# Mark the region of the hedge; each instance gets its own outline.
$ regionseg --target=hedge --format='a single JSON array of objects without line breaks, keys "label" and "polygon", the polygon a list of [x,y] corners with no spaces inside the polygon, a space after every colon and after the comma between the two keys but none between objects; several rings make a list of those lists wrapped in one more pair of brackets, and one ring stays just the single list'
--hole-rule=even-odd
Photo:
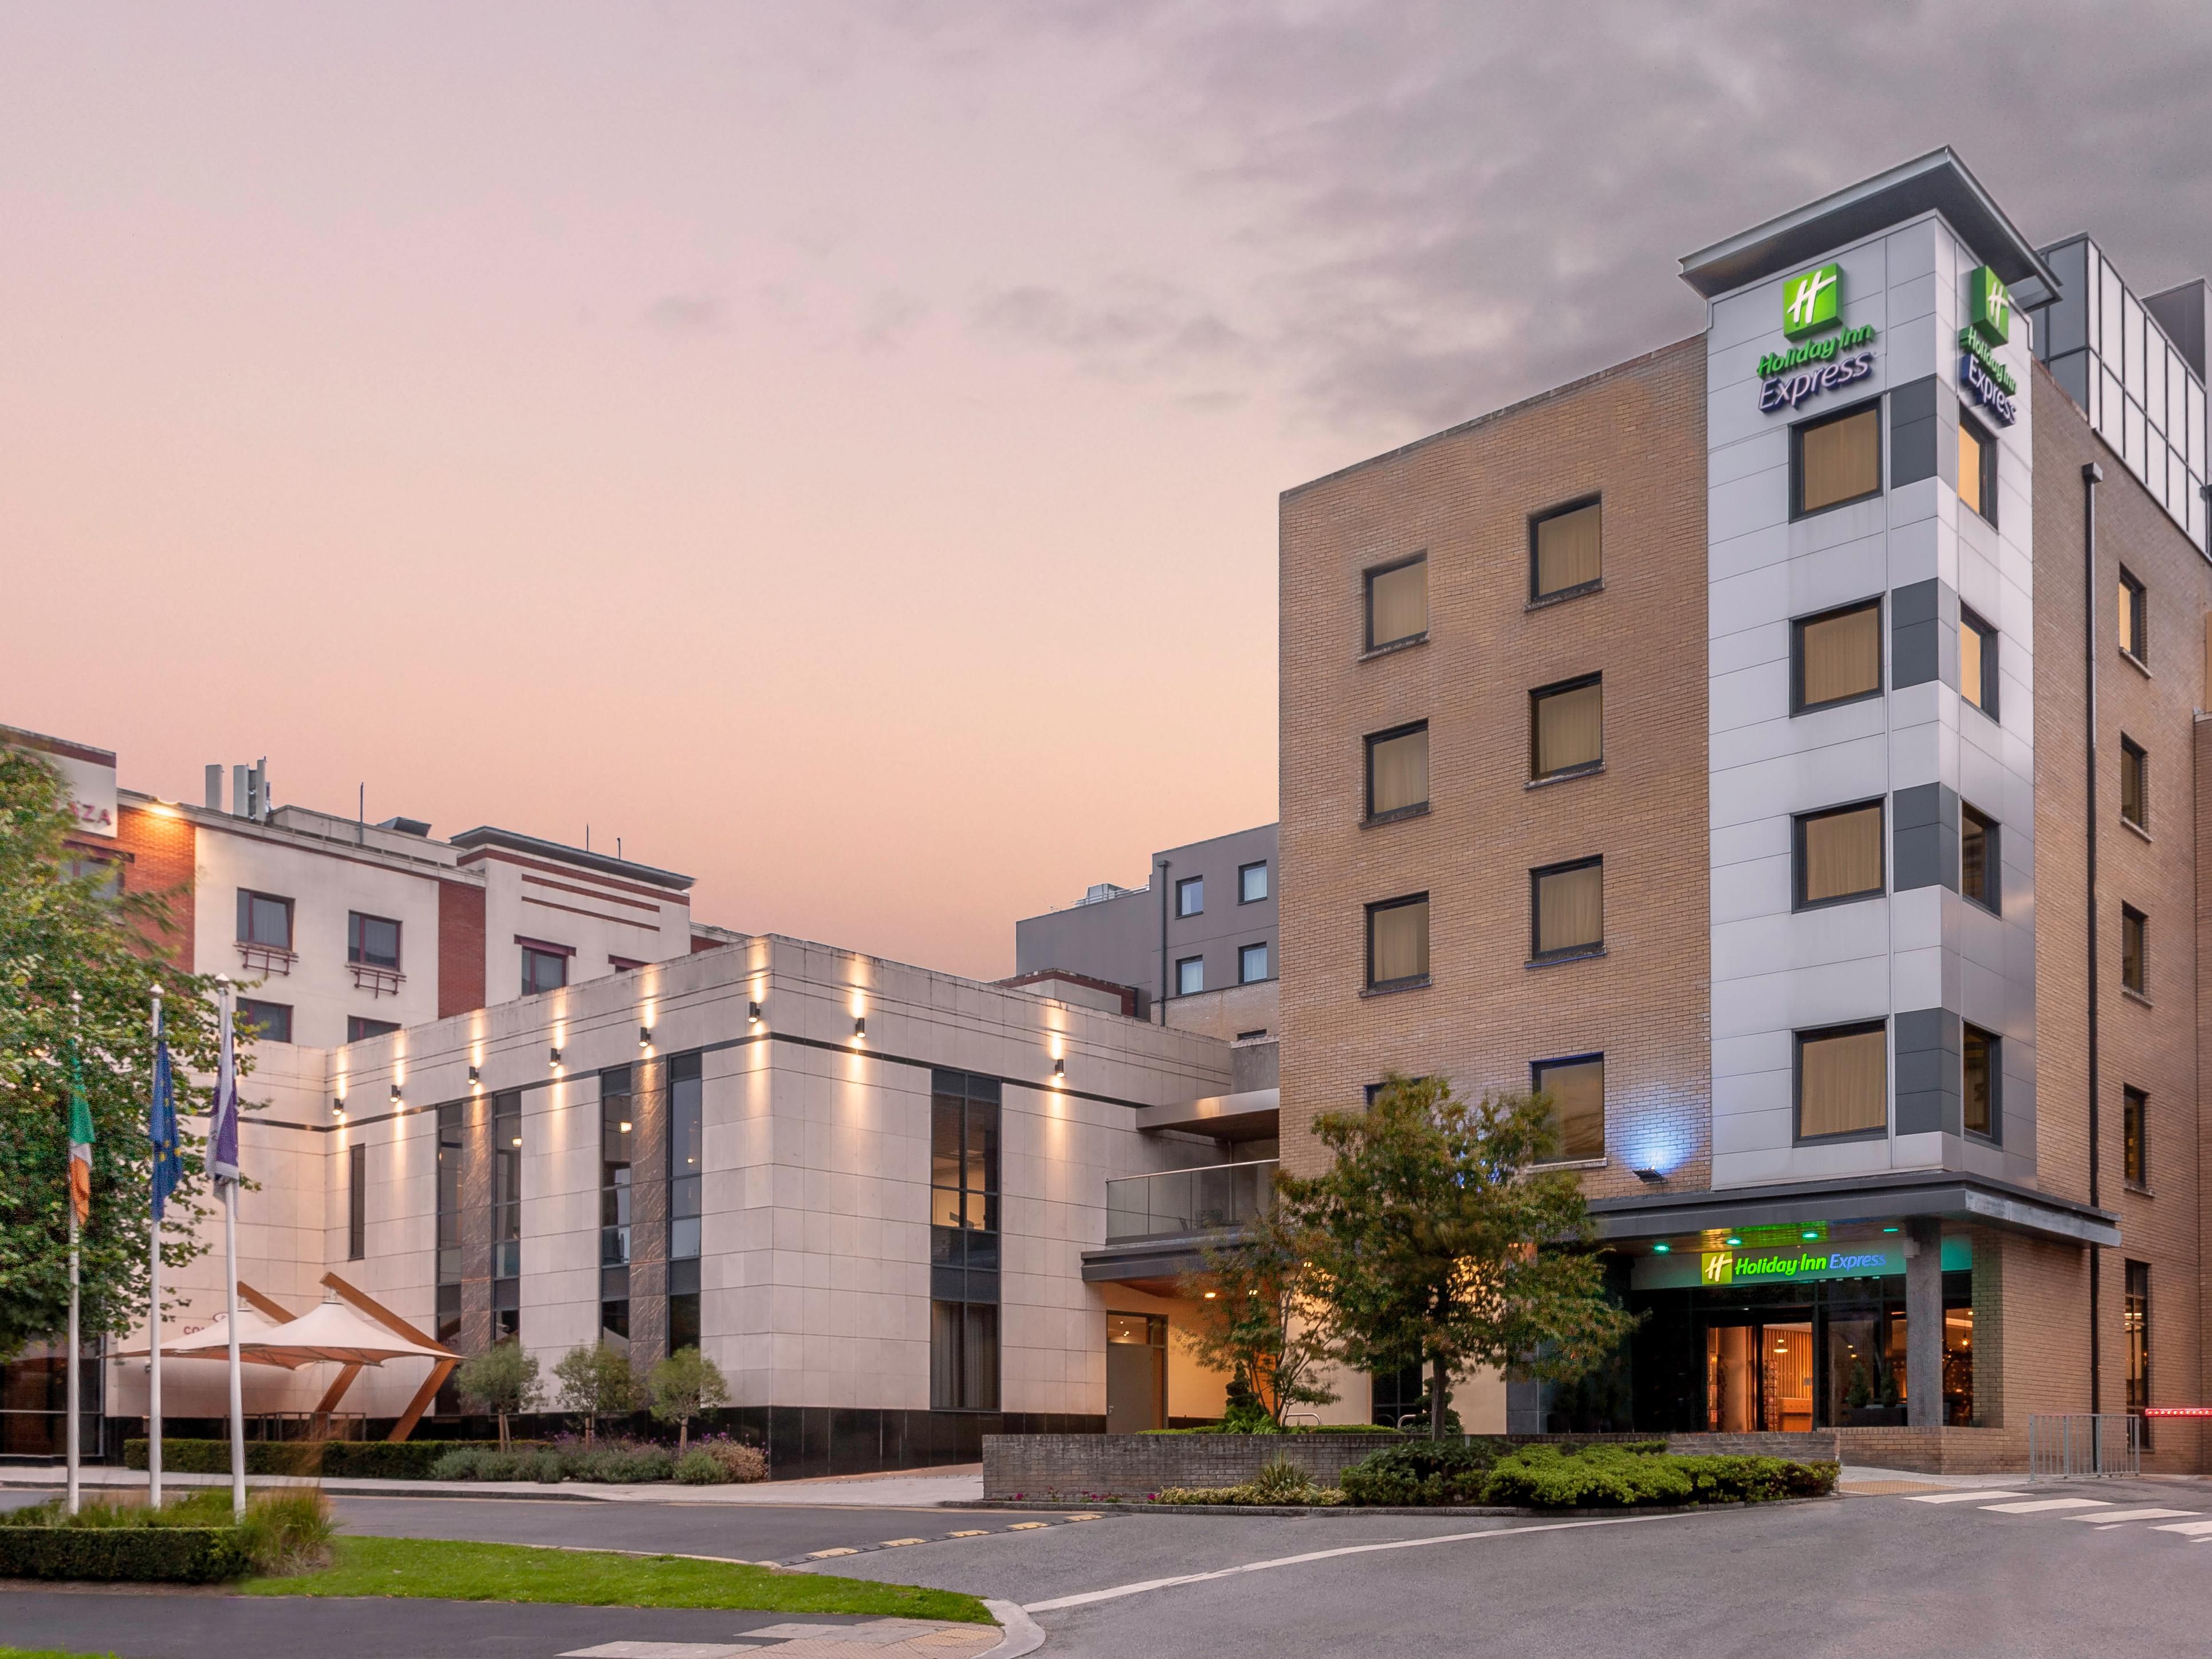
[{"label": "hedge", "polygon": [[[428,1480],[438,1460],[459,1449],[496,1449],[496,1441],[427,1440],[402,1442],[332,1440],[329,1441],[255,1441],[246,1443],[247,1474],[366,1479]],[[165,1473],[226,1474],[230,1472],[230,1444],[226,1439],[170,1437],[163,1441]],[[143,1471],[148,1468],[148,1440],[135,1437],[125,1441],[124,1459],[128,1468]],[[539,1443],[514,1441],[517,1449],[533,1449]]]},{"label": "hedge", "polygon": [[1540,1508],[1577,1509],[1768,1501],[1790,1497],[1826,1495],[1833,1490],[1840,1468],[1833,1462],[1803,1463],[1772,1457],[1725,1455],[1677,1455],[1614,1446],[1589,1446],[1566,1452],[1550,1446],[1532,1446],[1498,1459],[1489,1474],[1485,1492],[1489,1503]]},{"label": "hedge", "polygon": [[188,1583],[213,1583],[242,1577],[250,1563],[242,1528],[233,1527],[89,1528],[0,1525],[0,1577]]}]

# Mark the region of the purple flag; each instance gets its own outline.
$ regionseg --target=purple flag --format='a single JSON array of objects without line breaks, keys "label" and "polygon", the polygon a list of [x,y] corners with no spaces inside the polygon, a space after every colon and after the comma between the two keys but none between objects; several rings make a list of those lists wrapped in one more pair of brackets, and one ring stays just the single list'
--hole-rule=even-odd
[{"label": "purple flag", "polygon": [[211,1114],[210,1174],[216,1182],[236,1182],[240,1177],[238,1144],[238,1104],[234,1041],[234,1003],[232,991],[227,986],[222,994],[219,1069]]}]

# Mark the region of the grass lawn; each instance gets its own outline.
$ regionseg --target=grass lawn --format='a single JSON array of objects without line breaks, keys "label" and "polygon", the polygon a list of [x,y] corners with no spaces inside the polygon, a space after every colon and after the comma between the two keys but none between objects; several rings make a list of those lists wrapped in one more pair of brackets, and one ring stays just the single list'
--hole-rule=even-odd
[{"label": "grass lawn", "polygon": [[11,1647],[0,1647],[0,1659],[116,1659],[112,1654],[95,1656],[73,1654],[56,1650],[25,1650]]},{"label": "grass lawn", "polygon": [[252,1578],[239,1586],[240,1593],[256,1595],[377,1596],[665,1607],[723,1608],[815,1613],[848,1613],[985,1623],[991,1618],[977,1599],[965,1594],[668,1556],[639,1556],[485,1542],[343,1536],[334,1540],[335,1565],[295,1577]]}]

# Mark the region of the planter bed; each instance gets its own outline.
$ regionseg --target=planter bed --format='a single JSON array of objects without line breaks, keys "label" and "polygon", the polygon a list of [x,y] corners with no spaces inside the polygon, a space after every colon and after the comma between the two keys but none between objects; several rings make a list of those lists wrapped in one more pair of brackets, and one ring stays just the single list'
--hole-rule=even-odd
[{"label": "planter bed", "polygon": [[239,1578],[250,1565],[241,1528],[234,1527],[80,1528],[10,1526],[0,1522],[0,1577],[96,1581],[209,1583]]},{"label": "planter bed", "polygon": [[[1730,1501],[1686,1505],[1654,1505],[1577,1510],[1552,1510],[1505,1506],[1210,1505],[1162,1504],[1103,1498],[1081,1506],[1081,1512],[1109,1515],[1185,1514],[1200,1516],[1310,1518],[1347,1516],[1508,1518],[1576,1520],[1623,1520],[1650,1516],[1692,1514],[1749,1509],[1768,1510],[1787,1505],[1838,1501],[1832,1496],[1770,1499],[1756,1503]],[[1026,1500],[964,1500],[939,1504],[939,1508],[1065,1512],[1076,1506],[1066,1503]]]}]

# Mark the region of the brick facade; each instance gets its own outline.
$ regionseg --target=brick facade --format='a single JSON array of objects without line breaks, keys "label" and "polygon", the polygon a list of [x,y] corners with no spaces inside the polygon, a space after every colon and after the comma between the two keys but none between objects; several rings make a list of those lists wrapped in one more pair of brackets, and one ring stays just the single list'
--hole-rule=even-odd
[{"label": "brick facade", "polygon": [[438,1013],[441,1018],[486,1006],[485,950],[485,895],[482,887],[448,880],[439,883],[438,925]]},{"label": "brick facade", "polygon": [[[197,970],[194,957],[196,827],[181,814],[124,805],[118,809],[118,834],[112,847],[126,856],[124,884],[130,892],[166,896],[172,929],[151,942],[158,952],[185,972]],[[88,838],[83,844],[94,852],[106,852],[108,845]]]}]

